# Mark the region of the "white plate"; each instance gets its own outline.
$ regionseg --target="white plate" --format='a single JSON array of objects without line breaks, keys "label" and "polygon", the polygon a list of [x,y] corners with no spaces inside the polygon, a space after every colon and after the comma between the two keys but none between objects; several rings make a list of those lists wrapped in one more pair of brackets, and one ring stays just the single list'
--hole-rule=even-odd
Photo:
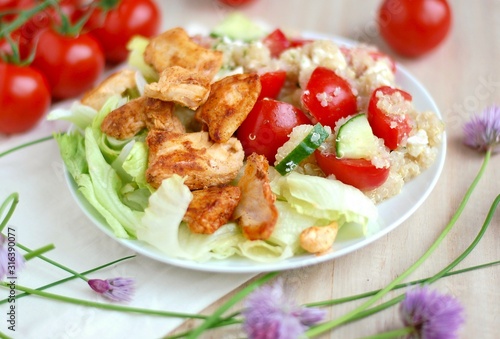
[{"label": "white plate", "polygon": [[[338,238],[334,244],[332,252],[322,256],[318,256],[307,254],[296,256],[276,263],[259,263],[243,258],[232,257],[228,259],[218,261],[214,260],[202,263],[168,257],[157,249],[141,241],[119,239],[115,237],[104,219],[86,200],[78,190],[77,186],[69,174],[66,175],[70,190],[82,210],[95,225],[105,233],[123,245],[143,255],[167,264],[194,270],[229,273],[252,273],[292,269],[316,264],[334,259],[359,249],[378,239],[391,231],[401,224],[419,208],[429,195],[435,186],[442,171],[444,164],[446,152],[446,138],[443,134],[443,141],[434,164],[420,175],[406,184],[400,194],[378,205],[379,217],[378,224],[379,228],[375,233],[369,236],[350,240]],[[419,111],[430,110],[435,112],[442,118],[437,106],[427,90],[406,69],[397,65],[396,82],[398,86],[412,94],[414,105]],[[314,33],[303,33],[305,38],[325,38],[332,39],[331,37]],[[341,38],[333,38],[335,42],[345,45],[351,46],[355,43],[350,40]]]}]

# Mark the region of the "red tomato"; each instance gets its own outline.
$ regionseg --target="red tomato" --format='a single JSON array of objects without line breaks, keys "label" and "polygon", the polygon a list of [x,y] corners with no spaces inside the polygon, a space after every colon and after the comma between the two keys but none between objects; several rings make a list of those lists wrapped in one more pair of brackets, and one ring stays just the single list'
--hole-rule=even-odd
[{"label": "red tomato", "polygon": [[291,47],[291,42],[280,29],[276,29],[268,35],[262,40],[263,44],[269,48],[272,57],[279,57],[282,52]]},{"label": "red tomato", "polygon": [[240,6],[245,5],[254,1],[255,0],[219,0],[219,2],[220,2],[227,5],[234,7],[236,7]]},{"label": "red tomato", "polygon": [[450,6],[446,0],[385,0],[379,9],[378,16],[378,24],[380,33],[386,42],[398,53],[404,56],[415,57],[425,54],[440,44],[445,38],[450,30],[452,18]]},{"label": "red tomato", "polygon": [[323,67],[317,67],[313,72],[304,92],[302,96],[302,102],[316,120],[322,124],[334,128],[336,122],[341,118],[355,114],[357,111],[357,101],[356,97],[353,93],[350,85],[347,81],[336,74],[333,70]]},{"label": "red tomato", "polygon": [[49,83],[53,97],[57,99],[61,99],[78,96],[92,87],[101,75],[104,69],[105,59],[100,46],[96,40],[87,34],[83,34],[76,37],[64,37],[49,28],[41,33],[38,43],[35,57],[32,66],[42,71],[45,75]]},{"label": "red tomato", "polygon": [[363,159],[355,159],[337,158],[335,154],[326,154],[317,150],[315,153],[315,157],[319,166],[326,175],[334,175],[336,179],[344,183],[365,191],[374,189],[382,185],[387,180],[390,171],[390,167],[384,168],[377,168],[369,160]]},{"label": "red tomato", "polygon": [[123,0],[119,2],[118,7],[106,13],[104,21],[98,17],[104,14],[96,10],[93,15],[94,23],[89,23],[90,26],[98,26],[90,32],[102,45],[107,61],[114,63],[118,63],[126,60],[129,52],[126,47],[127,44],[132,37],[136,35],[140,35],[146,37],[151,37],[159,33],[161,21],[161,12],[153,0]]},{"label": "red tomato", "polygon": [[[411,102],[412,98],[410,94],[402,90],[393,88],[388,86],[384,86],[375,90],[372,94],[369,103],[367,114],[367,118],[374,134],[378,137],[383,139],[386,146],[392,150],[396,149],[408,136],[412,129],[411,120],[406,114],[392,114],[386,110],[377,106],[382,96],[390,96],[396,93],[400,93],[403,100]],[[399,106],[398,102],[385,97],[393,103],[393,106]]]},{"label": "red tomato", "polygon": [[286,71],[276,71],[272,72],[268,72],[260,75],[260,80],[262,88],[258,99],[269,98],[273,99],[277,98],[285,82],[286,78]]},{"label": "red tomato", "polygon": [[25,67],[17,66],[12,64],[0,63],[0,133],[4,133],[8,134],[25,132],[35,126],[49,108],[51,100],[49,89],[46,80],[40,72],[30,67]]},{"label": "red tomato", "polygon": [[237,131],[237,137],[241,142],[247,157],[254,152],[266,156],[270,164],[274,163],[277,150],[280,147],[288,140],[288,136],[294,127],[303,124],[308,124],[311,122],[302,111],[291,104],[267,98],[257,102],[252,110]]}]

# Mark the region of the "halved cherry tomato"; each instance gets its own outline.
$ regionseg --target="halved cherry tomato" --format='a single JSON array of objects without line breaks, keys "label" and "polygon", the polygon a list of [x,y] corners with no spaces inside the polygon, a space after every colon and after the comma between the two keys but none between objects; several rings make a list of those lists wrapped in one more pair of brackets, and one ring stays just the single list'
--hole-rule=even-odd
[{"label": "halved cherry tomato", "polygon": [[382,185],[387,180],[390,171],[390,167],[380,168],[375,167],[368,159],[355,159],[337,158],[335,154],[330,153],[326,154],[316,149],[315,153],[315,157],[319,166],[326,175],[334,175],[336,179],[346,184],[351,185],[361,190],[368,191],[376,188]]},{"label": "halved cherry tomato", "polygon": [[266,156],[271,165],[274,163],[277,150],[280,147],[288,140],[288,136],[294,127],[303,124],[310,124],[309,118],[298,108],[288,103],[282,102],[272,99],[266,98],[257,102],[252,110],[237,131],[237,136],[243,147],[247,157],[254,152]]},{"label": "halved cherry tomato", "polygon": [[43,75],[37,70],[30,67],[23,67],[0,62],[0,133],[5,133],[7,134],[24,132],[34,127],[47,111],[51,103],[51,99],[48,85]]},{"label": "halved cherry tomato", "polygon": [[310,79],[302,96],[302,101],[304,105],[314,118],[324,126],[335,127],[335,123],[340,119],[357,113],[357,101],[356,97],[353,93],[350,85],[347,81],[336,74],[333,70],[323,67],[317,67],[312,73]]},{"label": "halved cherry tomato", "polygon": [[279,57],[282,52],[291,47],[291,43],[284,33],[279,29],[275,29],[275,30],[266,36],[263,40],[263,44],[269,48],[272,57]]},{"label": "halved cherry tomato", "polygon": [[398,112],[392,113],[378,106],[379,101],[383,97],[392,102],[392,107],[401,107],[401,104],[389,98],[394,94],[397,93],[401,94],[401,99],[411,102],[413,97],[408,93],[402,90],[386,86],[382,86],[374,91],[371,96],[368,107],[367,117],[373,132],[376,136],[383,139],[386,146],[392,150],[396,149],[408,136],[412,129],[411,121],[407,114]]},{"label": "halved cherry tomato", "polygon": [[104,56],[100,46],[96,40],[87,34],[82,34],[76,37],[69,37],[63,36],[51,29],[47,29],[40,34],[40,36],[34,60],[32,66],[40,70],[46,76],[50,86],[53,97],[57,99],[62,99],[76,96],[81,94],[92,87],[101,75],[103,71],[105,62]]},{"label": "halved cherry tomato", "polygon": [[272,72],[268,72],[260,75],[260,80],[262,88],[258,100],[265,98],[269,98],[273,99],[277,98],[285,82],[286,78],[286,71],[274,71]]},{"label": "halved cherry tomato", "polygon": [[440,44],[446,38],[451,26],[451,10],[447,0],[385,0],[379,9],[378,14],[378,26],[381,35],[388,44],[395,51],[403,56],[416,57],[424,54],[430,51]]},{"label": "halved cherry tomato", "polygon": [[90,33],[100,42],[105,54],[106,60],[112,63],[118,63],[126,60],[129,52],[126,47],[127,44],[132,37],[136,35],[140,35],[146,37],[152,37],[158,33],[161,25],[161,11],[153,0],[121,0],[118,6],[106,13],[95,10],[89,20]]}]

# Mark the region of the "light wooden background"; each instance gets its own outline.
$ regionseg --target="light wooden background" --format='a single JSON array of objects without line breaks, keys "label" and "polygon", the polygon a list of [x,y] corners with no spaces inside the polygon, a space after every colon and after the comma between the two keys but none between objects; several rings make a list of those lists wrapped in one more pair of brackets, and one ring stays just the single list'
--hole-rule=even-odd
[{"label": "light wooden background", "polygon": [[[471,115],[487,106],[500,103],[500,0],[483,0],[473,3],[466,0],[452,0],[451,4],[453,12],[453,28],[446,41],[436,50],[421,59],[409,60],[394,56],[396,60],[407,68],[423,83],[434,98],[444,116],[448,141],[448,151],[444,171],[436,187],[422,207],[397,229],[369,246],[336,260],[311,267],[284,272],[280,276],[285,280],[286,294],[302,303],[351,295],[383,287],[421,256],[445,226],[454,212],[481,164],[482,157],[462,145],[462,125]],[[392,55],[377,34],[374,15],[381,0],[350,0],[257,0],[254,4],[242,9],[248,16],[264,20],[272,26],[314,31],[347,37],[378,45],[382,50]],[[439,280],[434,286],[441,291],[453,294],[462,302],[466,310],[467,320],[461,338],[500,338],[500,266]],[[482,180],[462,216],[442,245],[412,277],[416,279],[432,275],[448,264],[469,245],[481,226],[493,200],[500,191],[499,175],[500,154],[493,158]],[[202,25],[213,26],[228,12],[228,8],[217,4],[214,0],[170,0],[163,2],[165,28],[196,22]],[[396,328],[400,325],[396,307],[360,322],[341,327],[324,338],[357,338]],[[488,232],[476,249],[458,268],[462,268],[500,259],[500,213],[496,213]],[[235,338],[241,335],[238,329],[230,330],[211,331],[206,337],[221,338]],[[335,306],[329,313],[332,318],[347,312],[354,304]],[[210,313],[223,299],[204,312]],[[186,324],[184,330],[193,324]]]}]

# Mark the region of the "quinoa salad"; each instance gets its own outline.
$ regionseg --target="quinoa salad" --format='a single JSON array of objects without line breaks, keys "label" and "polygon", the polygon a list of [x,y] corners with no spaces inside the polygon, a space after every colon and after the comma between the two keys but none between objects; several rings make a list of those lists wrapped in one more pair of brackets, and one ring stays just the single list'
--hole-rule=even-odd
[{"label": "quinoa salad", "polygon": [[396,62],[370,45],[347,46],[328,39],[306,39],[279,29],[267,31],[239,18],[215,27],[209,35],[192,35],[180,27],[174,27],[150,39],[136,37],[129,43],[130,55],[127,65],[109,76],[66,110],[60,109],[49,113],[49,120],[69,120],[74,124],[72,132],[55,136],[67,169],[79,192],[102,217],[117,238],[139,240],[169,257],[199,262],[242,257],[258,262],[275,262],[299,255],[323,255],[332,251],[339,230],[353,233],[353,237],[363,237],[370,233],[369,224],[378,218],[377,204],[398,196],[406,183],[426,170],[435,160],[442,142],[444,126],[436,112],[416,110],[410,94],[396,85]]}]

